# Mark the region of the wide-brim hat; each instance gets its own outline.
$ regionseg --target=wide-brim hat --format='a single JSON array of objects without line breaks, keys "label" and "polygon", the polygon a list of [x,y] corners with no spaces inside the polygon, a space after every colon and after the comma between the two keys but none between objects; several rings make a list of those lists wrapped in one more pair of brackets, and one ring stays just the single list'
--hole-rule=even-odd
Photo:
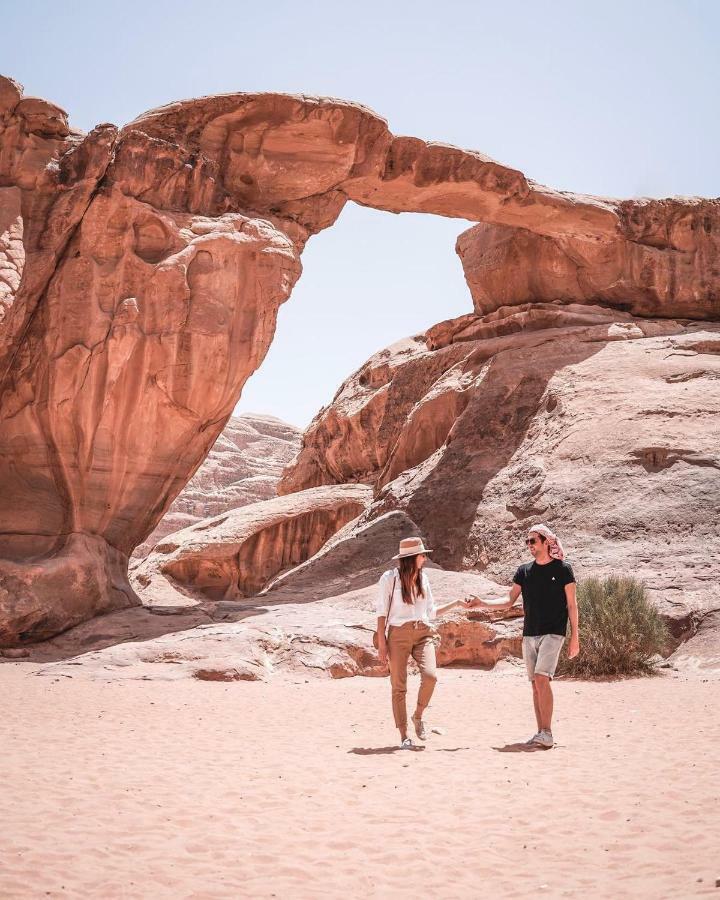
[{"label": "wide-brim hat", "polygon": [[395,559],[422,554],[428,554],[432,552],[424,546],[422,538],[415,537],[411,538],[402,539],[399,544],[399,553],[391,558]]}]

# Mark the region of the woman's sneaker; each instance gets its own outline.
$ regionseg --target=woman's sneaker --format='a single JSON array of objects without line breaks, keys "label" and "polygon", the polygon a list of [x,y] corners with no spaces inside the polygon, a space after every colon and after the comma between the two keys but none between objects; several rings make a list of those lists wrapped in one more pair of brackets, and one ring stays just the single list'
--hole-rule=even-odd
[{"label": "woman's sneaker", "polygon": [[412,720],[415,730],[417,736],[420,740],[425,741],[427,740],[427,732],[426,727],[424,721],[413,716]]},{"label": "woman's sneaker", "polygon": [[554,740],[551,732],[547,730],[542,730],[534,737],[532,742],[548,749],[554,747]]}]

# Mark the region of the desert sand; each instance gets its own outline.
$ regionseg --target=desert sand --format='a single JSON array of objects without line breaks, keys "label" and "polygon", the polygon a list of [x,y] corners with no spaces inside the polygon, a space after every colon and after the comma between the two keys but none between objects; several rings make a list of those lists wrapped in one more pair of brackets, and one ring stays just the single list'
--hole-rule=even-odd
[{"label": "desert sand", "polygon": [[0,837],[0,895],[4,898],[68,897],[99,898],[368,897],[597,897],[670,898],[718,895],[715,880],[720,877],[720,753],[716,674],[669,672],[658,677],[611,682],[556,681],[556,747],[552,751],[501,752],[502,747],[527,738],[533,731],[527,681],[517,661],[502,662],[495,670],[443,669],[427,722],[445,730],[416,752],[396,751],[386,678],[295,679],[230,683],[90,679],[84,676],[37,677],[38,663],[6,660],[0,666],[0,683],[5,709],[2,747],[3,819]]}]

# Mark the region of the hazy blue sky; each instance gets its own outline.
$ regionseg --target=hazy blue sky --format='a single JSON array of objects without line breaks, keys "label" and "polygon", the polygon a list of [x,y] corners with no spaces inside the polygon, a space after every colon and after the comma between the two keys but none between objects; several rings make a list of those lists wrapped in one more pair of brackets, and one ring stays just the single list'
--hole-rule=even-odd
[{"label": "hazy blue sky", "polygon": [[[364,102],[385,117],[393,131],[478,149],[544,183],[565,189],[616,196],[720,195],[720,125],[717,96],[720,83],[720,4],[712,0],[653,0],[454,2],[285,2],[126,0],[117,4],[26,1],[3,4],[0,70],[24,83],[27,94],[48,97],[69,111],[73,124],[85,130],[104,120],[122,125],[143,111],[171,100],[219,92],[268,90],[330,95]],[[380,347],[472,308],[453,243],[467,223],[428,216],[379,213],[348,204],[335,227],[311,239],[303,257],[304,275],[281,313],[276,338],[263,367],[248,384],[237,409],[272,413],[302,427],[332,397],[341,380]]]}]

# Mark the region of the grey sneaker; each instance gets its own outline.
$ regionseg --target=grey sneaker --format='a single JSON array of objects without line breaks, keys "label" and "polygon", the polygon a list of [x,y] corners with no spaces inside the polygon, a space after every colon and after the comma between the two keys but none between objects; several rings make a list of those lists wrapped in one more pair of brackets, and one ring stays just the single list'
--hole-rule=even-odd
[{"label": "grey sneaker", "polygon": [[533,740],[534,743],[548,749],[554,747],[554,740],[551,732],[547,730],[543,730],[538,733]]},{"label": "grey sneaker", "polygon": [[530,745],[536,743],[542,732],[538,732],[535,734],[525,742],[526,745]]},{"label": "grey sneaker", "polygon": [[427,741],[427,732],[426,727],[424,721],[413,716],[412,720],[415,730],[417,737],[422,741]]},{"label": "grey sneaker", "polygon": [[405,750],[414,750],[414,745],[411,739],[408,737],[403,740],[400,746],[400,749]]}]

